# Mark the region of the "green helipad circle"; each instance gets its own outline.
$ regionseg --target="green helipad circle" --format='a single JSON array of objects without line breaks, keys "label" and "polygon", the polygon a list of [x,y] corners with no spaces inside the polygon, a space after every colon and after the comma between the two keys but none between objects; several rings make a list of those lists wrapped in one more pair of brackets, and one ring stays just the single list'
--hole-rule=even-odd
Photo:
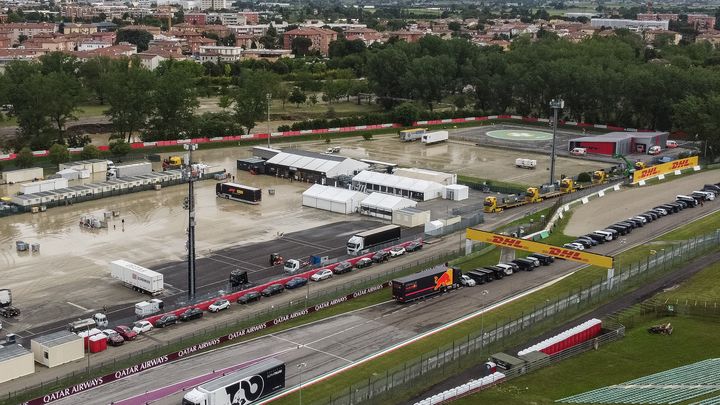
[{"label": "green helipad circle", "polygon": [[507,140],[530,141],[539,141],[548,140],[552,139],[552,133],[530,130],[496,130],[487,132],[487,136],[495,138]]}]

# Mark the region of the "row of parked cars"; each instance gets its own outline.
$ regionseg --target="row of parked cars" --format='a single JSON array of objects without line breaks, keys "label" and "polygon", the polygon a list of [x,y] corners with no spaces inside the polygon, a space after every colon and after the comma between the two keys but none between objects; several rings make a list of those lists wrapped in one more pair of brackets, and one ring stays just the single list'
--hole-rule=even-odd
[{"label": "row of parked cars", "polygon": [[555,259],[551,256],[538,253],[534,253],[523,258],[519,258],[506,262],[501,262],[493,266],[488,266],[481,268],[477,268],[467,272],[463,272],[460,283],[465,286],[473,286],[487,283],[504,278],[520,271],[532,271],[541,266],[546,266],[552,264]]},{"label": "row of parked cars", "polygon": [[573,241],[562,246],[570,249],[581,250],[589,249],[599,244],[616,239],[621,236],[629,233],[634,229],[638,227],[643,227],[646,223],[651,222],[663,216],[670,215],[678,212],[684,209],[695,207],[702,204],[706,201],[713,201],[720,192],[720,184],[706,184],[702,190],[697,190],[687,195],[677,195],[676,200],[668,203],[659,205],[647,211],[619,222],[613,224],[604,229],[599,230],[582,236]]}]

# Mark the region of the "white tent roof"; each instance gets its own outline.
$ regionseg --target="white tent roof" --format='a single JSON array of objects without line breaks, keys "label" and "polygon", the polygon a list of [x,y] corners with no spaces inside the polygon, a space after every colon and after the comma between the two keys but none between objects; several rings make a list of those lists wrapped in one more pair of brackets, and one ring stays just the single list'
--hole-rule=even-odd
[{"label": "white tent roof", "polygon": [[363,171],[353,177],[353,181],[372,184],[417,192],[426,192],[439,189],[442,190],[443,185],[439,183],[423,180],[369,171]]},{"label": "white tent roof", "polygon": [[361,201],[360,205],[364,207],[373,207],[391,211],[409,207],[414,207],[418,204],[416,201],[393,195],[374,192],[368,196],[368,197]]},{"label": "white tent roof", "polygon": [[268,164],[274,164],[291,167],[294,167],[298,169],[310,170],[325,173],[329,172],[336,166],[341,163],[341,161],[311,157],[287,153],[285,152],[281,152],[276,155],[267,161]]},{"label": "white tent roof", "polygon": [[357,191],[341,188],[326,186],[318,184],[315,184],[303,193],[303,197],[311,197],[334,202],[343,203],[354,199],[358,195],[363,196],[364,194]]}]

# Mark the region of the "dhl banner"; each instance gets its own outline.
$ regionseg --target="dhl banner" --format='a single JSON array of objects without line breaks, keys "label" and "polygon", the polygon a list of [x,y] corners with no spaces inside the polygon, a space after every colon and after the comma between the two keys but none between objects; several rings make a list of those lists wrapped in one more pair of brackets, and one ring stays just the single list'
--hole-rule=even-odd
[{"label": "dhl banner", "polygon": [[469,239],[492,244],[503,247],[507,247],[527,251],[534,253],[540,253],[562,259],[565,259],[606,268],[613,268],[613,257],[607,256],[564,248],[528,240],[511,237],[483,231],[468,228],[465,236]]},{"label": "dhl banner", "polygon": [[676,171],[677,170],[681,170],[698,166],[699,162],[698,156],[692,156],[687,158],[656,165],[645,169],[637,170],[633,173],[633,183],[636,183],[642,180],[646,180],[650,178]]}]

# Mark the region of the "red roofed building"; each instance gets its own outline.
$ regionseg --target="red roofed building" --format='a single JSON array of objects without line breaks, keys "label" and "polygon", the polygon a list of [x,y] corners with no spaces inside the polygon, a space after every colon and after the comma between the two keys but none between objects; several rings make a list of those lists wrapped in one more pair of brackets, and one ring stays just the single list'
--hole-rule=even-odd
[{"label": "red roofed building", "polygon": [[376,42],[381,42],[382,36],[379,32],[373,29],[369,28],[353,28],[344,30],[344,34],[347,40],[351,41],[359,39],[363,41],[368,46]]},{"label": "red roofed building", "polygon": [[238,12],[238,14],[245,17],[246,25],[255,25],[259,24],[259,14],[258,12],[246,11]]},{"label": "red roofed building", "polygon": [[284,33],[283,37],[284,43],[284,49],[292,49],[292,42],[295,38],[302,37],[310,39],[311,43],[309,50],[317,50],[323,55],[327,56],[329,52],[329,43],[337,39],[337,32],[321,28],[313,27],[300,27],[298,28]]},{"label": "red roofed building", "polygon": [[203,26],[207,24],[207,14],[203,13],[189,13],[184,15],[184,24],[194,25],[198,25]]},{"label": "red roofed building", "polygon": [[58,32],[58,25],[51,23],[11,23],[7,24],[3,24],[0,28],[4,31],[10,31],[11,39],[12,44],[17,44],[21,35],[30,38],[41,33],[53,33]]},{"label": "red roofed building", "polygon": [[410,31],[403,30],[399,31],[389,32],[388,35],[389,38],[396,37],[400,40],[411,43],[418,41],[426,35],[426,32],[422,31]]}]

